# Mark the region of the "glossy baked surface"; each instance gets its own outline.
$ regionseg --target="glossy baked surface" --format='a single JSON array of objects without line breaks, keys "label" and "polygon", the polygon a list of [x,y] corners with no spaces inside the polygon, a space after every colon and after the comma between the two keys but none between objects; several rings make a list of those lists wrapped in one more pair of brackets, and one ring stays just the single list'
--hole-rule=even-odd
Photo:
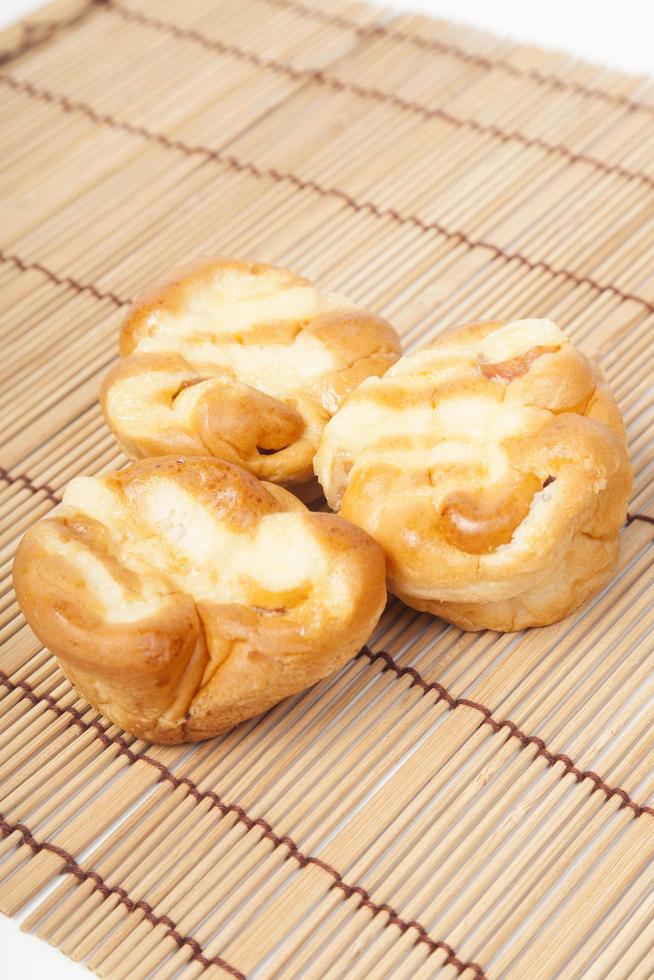
[{"label": "glossy baked surface", "polygon": [[301,482],[312,477],[312,460],[325,424],[364,377],[381,374],[398,358],[401,348],[397,335],[385,321],[357,308],[342,295],[320,292],[309,281],[286,269],[225,258],[206,261],[161,283],[135,303],[122,326],[120,348],[122,359],[105,378],[100,399],[105,419],[128,456],[135,458],[173,453],[214,456],[242,465],[259,477],[276,482]]},{"label": "glossy baked surface", "polygon": [[62,505],[26,533],[15,558],[14,579],[19,602],[36,635],[56,654],[64,671],[87,700],[128,731],[150,740],[170,742],[204,738],[225,730],[311,684],[340,667],[368,638],[385,604],[384,558],[380,548],[360,529],[333,515],[311,513],[290,493],[274,485],[264,485],[242,469],[215,459],[169,457],[138,462],[123,470],[96,478],[76,478],[67,488]]},{"label": "glossy baked surface", "polygon": [[619,529],[625,517],[631,478],[623,424],[611,393],[600,372],[549,320],[475,324],[447,333],[425,349],[401,359],[383,378],[366,380],[326,428],[316,460],[316,471],[331,506],[365,529],[382,544],[387,556],[391,589],[411,605],[437,614],[466,628],[516,629],[560,619],[601,586],[609,575],[617,554]]}]

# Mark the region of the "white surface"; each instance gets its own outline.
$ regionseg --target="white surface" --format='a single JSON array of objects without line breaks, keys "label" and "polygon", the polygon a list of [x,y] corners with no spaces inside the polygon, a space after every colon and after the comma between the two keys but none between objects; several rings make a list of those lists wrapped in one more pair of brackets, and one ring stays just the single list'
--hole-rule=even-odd
[{"label": "white surface", "polygon": [[[587,0],[543,0],[539,3],[527,3],[514,0],[391,0],[385,4],[399,10],[414,10],[476,26],[522,41],[545,47],[563,49],[584,58],[634,72],[654,73],[654,56],[652,42],[654,31],[654,5],[646,0],[623,0],[610,4]],[[82,980],[89,975],[85,969],[73,963],[56,950],[31,936],[21,933],[17,923],[0,915],[0,947],[2,951],[2,976],[16,980]],[[0,27],[10,23],[40,6],[42,0],[0,0]]]},{"label": "white surface", "polygon": [[83,967],[71,961],[62,953],[31,935],[21,932],[17,922],[0,914],[0,946],[2,953],[0,975],[7,980],[59,980],[89,980],[91,974]]},{"label": "white surface", "polygon": [[532,43],[540,47],[564,50],[588,60],[636,73],[654,74],[654,50],[652,44],[652,33],[654,29],[654,4],[649,0],[542,0],[538,2],[519,0],[388,0],[389,5],[396,9],[421,11],[431,15],[485,29],[521,42]]}]

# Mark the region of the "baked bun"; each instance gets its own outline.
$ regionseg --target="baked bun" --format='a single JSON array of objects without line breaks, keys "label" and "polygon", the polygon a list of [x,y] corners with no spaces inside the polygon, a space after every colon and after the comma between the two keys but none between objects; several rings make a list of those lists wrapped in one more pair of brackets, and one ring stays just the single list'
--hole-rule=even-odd
[{"label": "baked bun", "polygon": [[224,731],[337,670],[369,637],[386,603],[383,551],[363,531],[334,515],[310,513],[289,491],[259,482],[242,469],[216,459],[167,457],[143,461],[99,478],[75,478],[67,488],[61,505],[28,531],[20,544],[14,566],[14,580],[19,603],[37,637],[55,653],[63,670],[81,695],[119,726],[144,739],[168,743],[202,739]]},{"label": "baked bun", "polygon": [[260,478],[278,483],[305,481],[313,476],[312,461],[325,424],[364,377],[383,374],[401,355],[400,339],[385,321],[360,309],[338,294],[322,293],[306,279],[286,269],[220,257],[206,262],[158,285],[133,305],[121,329],[120,360],[105,379],[100,400],[105,419],[129,458],[176,454],[214,456],[243,466]]},{"label": "baked bun", "polygon": [[326,427],[316,461],[316,471],[331,507],[369,532],[386,551],[390,589],[411,606],[433,613],[466,629],[513,630],[550,623],[565,616],[605,584],[617,558],[619,529],[624,521],[631,480],[624,427],[613,397],[599,369],[570,343],[553,322],[531,319],[507,323],[478,323],[446,333],[427,348],[401,359],[382,379],[367,379]]}]

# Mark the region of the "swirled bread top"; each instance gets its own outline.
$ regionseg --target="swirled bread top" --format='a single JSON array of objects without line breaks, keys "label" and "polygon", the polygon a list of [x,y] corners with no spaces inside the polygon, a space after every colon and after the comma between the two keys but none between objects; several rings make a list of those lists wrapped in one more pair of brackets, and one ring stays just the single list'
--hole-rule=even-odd
[{"label": "swirled bread top", "polygon": [[101,398],[105,417],[128,455],[135,457],[175,453],[210,454],[244,466],[260,477],[278,482],[304,480],[311,476],[311,465],[324,425],[358,383],[370,374],[382,374],[400,355],[399,339],[386,322],[362,310],[339,294],[322,292],[305,279],[286,269],[219,258],[159,286],[136,303],[123,324],[120,349],[123,359],[107,376]]},{"label": "swirled bread top", "polygon": [[577,532],[613,536],[622,520],[630,480],[623,425],[611,394],[599,371],[550,320],[531,319],[505,323],[474,324],[440,336],[430,347],[400,359],[381,379],[367,379],[326,427],[314,465],[330,505],[371,533],[386,549],[391,581],[402,593],[460,601],[507,597],[531,580],[545,577],[548,564],[560,556]]},{"label": "swirled bread top", "polygon": [[310,513],[288,490],[261,482],[239,467],[209,457],[164,457],[139,461],[118,472],[71,481],[58,508],[27,531],[17,553],[13,576],[20,605],[37,636],[55,653],[66,672],[86,698],[128,731],[163,742],[208,737],[260,712],[336,669],[366,641],[383,608],[386,596],[382,549],[358,528],[334,515]]}]

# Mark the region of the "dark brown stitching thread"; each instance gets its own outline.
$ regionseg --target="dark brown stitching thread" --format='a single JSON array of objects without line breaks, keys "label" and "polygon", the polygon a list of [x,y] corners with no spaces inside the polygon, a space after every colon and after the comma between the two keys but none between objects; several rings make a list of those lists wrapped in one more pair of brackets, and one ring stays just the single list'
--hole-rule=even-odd
[{"label": "dark brown stitching thread", "polygon": [[626,521],[627,527],[634,521],[638,520],[652,524],[654,524],[654,516],[647,515],[639,513],[632,514],[630,512],[627,516]]},{"label": "dark brown stitching thread", "polygon": [[551,767],[560,761],[563,765],[565,773],[574,775],[577,782],[588,779],[594,783],[594,789],[601,789],[608,799],[615,796],[619,797],[622,801],[620,808],[627,807],[638,817],[645,813],[654,816],[654,807],[637,804],[623,788],[609,786],[595,771],[579,769],[567,755],[550,751],[541,737],[526,734],[511,719],[496,720],[489,708],[481,703],[465,698],[456,698],[438,682],[427,682],[415,668],[399,666],[386,651],[372,651],[364,646],[357,656],[365,656],[371,661],[382,660],[386,666],[382,670],[390,670],[398,676],[411,676],[411,686],[418,686],[426,693],[433,691],[438,695],[439,699],[445,701],[451,710],[461,706],[471,707],[482,715],[482,724],[486,724],[496,733],[505,728],[525,746],[534,745],[538,748],[535,757],[542,756]]},{"label": "dark brown stitching thread", "polygon": [[45,702],[57,716],[69,715],[76,726],[86,731],[93,730],[105,746],[118,746],[118,753],[126,757],[132,764],[139,761],[145,762],[158,770],[161,778],[169,782],[176,788],[183,785],[196,802],[207,800],[224,815],[231,813],[250,830],[256,827],[263,830],[262,837],[270,840],[275,848],[284,845],[288,851],[288,856],[293,856],[301,868],[311,865],[319,867],[334,879],[331,888],[339,888],[347,898],[357,895],[361,899],[357,908],[365,907],[375,916],[381,912],[387,913],[389,917],[383,927],[395,924],[403,933],[412,927],[417,933],[416,944],[425,944],[432,953],[439,949],[447,954],[446,964],[452,965],[460,972],[470,968],[479,980],[487,980],[479,964],[461,961],[448,943],[432,939],[422,925],[415,921],[407,922],[388,904],[375,902],[368,891],[361,886],[348,884],[336,868],[316,856],[304,854],[290,836],[279,836],[264,818],[251,818],[239,804],[224,802],[217,793],[209,790],[200,790],[189,777],[178,777],[163,763],[151,756],[134,753],[122,736],[109,736],[97,720],[87,722],[78,710],[71,706],[61,706],[50,694],[38,695],[30,685],[23,681],[13,681],[5,672],[0,670],[0,683],[9,690],[20,690],[33,705]]},{"label": "dark brown stitching thread", "polygon": [[144,900],[134,901],[122,887],[109,885],[99,873],[82,867],[70,852],[59,846],[48,841],[39,842],[24,823],[9,823],[0,813],[0,833],[4,838],[19,832],[24,843],[36,854],[47,850],[62,859],[65,863],[60,873],[70,874],[80,881],[88,881],[106,898],[113,895],[130,913],[139,910],[144,913],[144,917],[152,926],[163,925],[167,928],[166,935],[172,938],[179,948],[188,947],[191,951],[193,960],[198,961],[203,967],[218,966],[239,980],[246,980],[245,975],[219,956],[209,958],[203,954],[201,945],[193,936],[181,934],[169,916],[156,914],[152,906]]},{"label": "dark brown stitching thread", "polygon": [[[476,963],[462,963],[448,943],[433,940],[419,922],[403,920],[390,905],[373,902],[365,888],[347,884],[337,869],[313,855],[305,855],[290,837],[277,835],[270,824],[262,818],[252,819],[238,804],[226,804],[214,791],[202,791],[187,777],[178,777],[160,761],[146,754],[138,755],[131,750],[120,736],[110,737],[98,722],[88,723],[78,710],[69,706],[63,707],[50,695],[39,696],[25,681],[13,682],[4,671],[0,671],[0,681],[8,690],[21,690],[33,705],[43,701],[58,715],[69,714],[75,724],[85,730],[95,730],[105,745],[116,745],[120,754],[124,754],[130,762],[143,761],[155,767],[164,779],[176,787],[183,785],[197,802],[206,798],[224,814],[232,812],[249,830],[256,826],[264,831],[262,836],[270,840],[275,848],[284,844],[301,868],[311,864],[321,868],[335,880],[331,888],[339,888],[347,898],[358,895],[361,900],[358,907],[366,907],[375,915],[384,911],[389,917],[384,926],[395,925],[404,932],[413,927],[419,934],[415,944],[424,943],[433,953],[437,948],[447,953],[447,961],[460,972],[471,968],[480,980],[486,976]],[[578,784],[586,778],[593,783],[593,791],[600,789],[608,799],[616,796],[621,800],[620,807],[631,809],[636,819],[645,813],[654,816],[654,807],[637,804],[623,788],[610,786],[594,770],[580,770],[566,754],[551,752],[540,737],[526,734],[510,719],[496,720],[487,706],[467,698],[456,698],[439,682],[427,682],[415,668],[399,666],[386,651],[373,651],[364,646],[357,656],[384,662],[383,671],[391,671],[400,677],[407,676],[411,678],[411,686],[419,686],[424,693],[435,692],[452,710],[461,706],[470,707],[481,714],[483,723],[497,733],[504,728],[524,746],[534,745],[538,748],[535,757],[543,756],[550,767],[561,761],[565,773],[574,775]]]},{"label": "dark brown stitching thread", "polygon": [[44,493],[46,497],[56,504],[60,503],[61,499],[56,495],[54,491],[48,484],[38,485],[34,484],[27,474],[20,474],[13,476],[4,467],[0,467],[0,479],[9,486],[20,483],[34,495],[40,492]]},{"label": "dark brown stitching thread", "polygon": [[325,13],[321,10],[310,7],[296,0],[264,0],[270,5],[292,10],[302,16],[308,16],[324,23],[350,30],[362,37],[384,35],[394,40],[406,42],[422,49],[434,51],[453,56],[464,63],[473,64],[486,70],[499,69],[516,78],[528,78],[539,84],[550,86],[558,90],[569,91],[588,98],[594,98],[625,107],[629,112],[637,110],[654,115],[654,105],[633,99],[623,94],[616,94],[574,82],[570,82],[555,75],[544,73],[534,69],[522,69],[503,59],[493,59],[469,52],[459,46],[433,38],[427,38],[414,32],[405,31],[377,23],[369,25],[361,25],[342,16]]},{"label": "dark brown stitching thread", "polygon": [[469,248],[483,248],[505,261],[518,263],[531,271],[542,270],[554,277],[560,277],[577,285],[585,285],[599,292],[609,292],[624,301],[634,301],[649,311],[654,313],[654,302],[624,291],[612,284],[602,284],[591,277],[578,275],[565,269],[558,269],[543,260],[535,261],[518,252],[510,252],[491,242],[474,239],[463,232],[449,230],[438,222],[426,222],[414,215],[402,215],[395,208],[381,207],[370,201],[358,201],[348,193],[336,187],[326,187],[311,179],[302,178],[291,172],[281,172],[275,168],[261,167],[228,154],[199,145],[194,146],[134,124],[118,120],[107,114],[101,114],[86,103],[75,101],[6,74],[1,74],[0,81],[15,90],[56,106],[67,112],[78,112],[96,123],[129,133],[189,156],[198,155],[215,161],[236,172],[250,174],[256,178],[291,184],[301,190],[308,190],[323,196],[338,199],[355,212],[364,212],[381,219],[388,219],[399,225],[409,225],[424,231],[434,231],[451,241],[464,244]]},{"label": "dark brown stitching thread", "polygon": [[71,706],[62,706],[49,694],[37,695],[34,689],[24,681],[12,680],[4,671],[0,670],[0,683],[9,690],[20,690],[25,698],[34,706],[44,702],[59,718],[68,715],[72,720],[73,724],[85,731],[93,731],[106,748],[117,744],[120,749],[119,754],[124,755],[132,764],[143,758],[131,750],[124,737],[118,734],[110,736],[96,718],[88,722],[77,709]]},{"label": "dark brown stitching thread", "polygon": [[514,141],[528,147],[540,149],[547,154],[563,156],[571,163],[581,162],[602,173],[636,181],[650,187],[654,187],[654,177],[642,172],[632,171],[618,165],[611,165],[584,153],[578,153],[563,144],[553,144],[539,138],[531,138],[518,131],[506,131],[494,125],[485,125],[472,118],[460,118],[443,109],[429,107],[421,103],[378,89],[344,81],[319,69],[299,69],[290,64],[266,58],[235,45],[211,38],[197,31],[129,9],[118,0],[105,0],[107,6],[123,18],[143,25],[178,38],[196,43],[206,49],[231,56],[263,69],[267,69],[297,81],[312,81],[338,92],[349,92],[359,97],[393,105],[400,110],[412,112],[426,119],[439,119],[457,128],[466,128],[483,135],[487,135],[503,143]]},{"label": "dark brown stitching thread", "polygon": [[62,285],[72,288],[78,293],[89,293],[99,300],[108,300],[116,307],[127,305],[130,301],[121,298],[111,291],[102,291],[95,285],[91,283],[82,283],[70,276],[62,277],[45,266],[38,262],[31,262],[23,259],[19,256],[12,254],[0,249],[0,261],[12,264],[21,271],[38,271],[56,285]]},{"label": "dark brown stitching thread", "polygon": [[5,64],[50,40],[61,30],[75,25],[85,19],[94,8],[107,2],[104,0],[89,0],[88,5],[83,9],[70,17],[55,21],[39,21],[35,22],[25,21],[21,23],[22,31],[22,39],[12,48],[0,52],[0,65]]}]

